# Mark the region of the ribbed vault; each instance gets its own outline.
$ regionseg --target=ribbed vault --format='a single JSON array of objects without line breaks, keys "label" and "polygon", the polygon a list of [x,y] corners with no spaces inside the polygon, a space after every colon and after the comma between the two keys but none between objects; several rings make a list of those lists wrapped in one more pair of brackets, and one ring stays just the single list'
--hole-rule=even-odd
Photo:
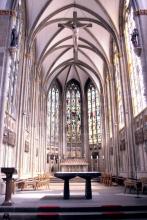
[{"label": "ribbed vault", "polygon": [[[117,44],[119,25],[119,7],[120,1],[116,0],[111,1],[105,0],[75,0],[77,1],[69,0],[44,0],[40,1],[32,0],[26,0],[26,6],[28,17],[27,16],[28,30],[28,53],[34,44],[35,42],[36,52],[36,62],[38,73],[42,80],[44,88],[47,91],[53,79],[57,77],[62,85],[72,77],[77,78],[83,84],[89,77],[93,79],[97,85],[100,83],[102,89],[106,72],[105,71],[109,72],[111,59],[110,48],[110,44],[112,37],[115,41],[119,49],[119,45]],[[64,27],[59,27],[58,24],[71,24],[73,21],[73,12],[77,12],[77,20],[82,24],[88,23],[92,24],[92,27],[79,28],[78,51],[78,60],[75,60],[73,49],[74,49],[73,40],[73,33],[71,29]],[[72,69],[73,74],[70,73]]]}]

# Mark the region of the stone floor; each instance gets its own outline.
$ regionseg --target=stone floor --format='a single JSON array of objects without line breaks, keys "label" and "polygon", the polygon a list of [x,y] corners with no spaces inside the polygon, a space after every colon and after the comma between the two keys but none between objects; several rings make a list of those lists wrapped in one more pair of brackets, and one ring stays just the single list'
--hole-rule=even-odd
[{"label": "stone floor", "polygon": [[[59,183],[50,183],[50,189],[41,189],[36,191],[29,189],[22,191],[18,191],[12,196],[13,204],[11,207],[6,207],[0,206],[0,220],[49,220],[76,220],[93,220],[104,219],[111,220],[116,219],[127,220],[131,219],[136,220],[147,220],[147,213],[146,209],[147,203],[147,194],[136,195],[136,192],[128,193],[124,193],[124,188],[120,186],[114,186],[108,187],[96,182],[92,182],[92,192],[93,196],[91,200],[86,200],[84,196],[85,188],[84,182],[80,183],[70,182],[70,200],[63,200],[63,183],[61,182]],[[4,200],[4,195],[0,195],[0,204],[2,204]],[[40,211],[43,209],[46,211]]]},{"label": "stone floor", "polygon": [[[90,200],[86,200],[84,196],[85,188],[85,184],[83,183],[72,183],[74,182],[70,183],[70,199],[68,200],[64,200],[63,197],[63,183],[51,183],[50,185],[50,189],[40,189],[35,191],[31,189],[27,189],[23,191],[17,191],[13,196],[12,194],[12,199],[14,203],[13,206],[24,207],[34,207],[52,205],[50,206],[71,207],[78,207],[76,206],[86,207],[105,206],[109,205],[113,206],[118,205],[124,206],[123,205],[127,206],[132,205],[147,205],[147,194],[140,194],[138,199],[135,191],[130,194],[129,192],[124,193],[124,188],[120,186],[105,186],[102,184],[94,182],[92,182],[92,192],[93,198]],[[4,195],[0,195],[0,203],[1,205],[4,200]]]}]

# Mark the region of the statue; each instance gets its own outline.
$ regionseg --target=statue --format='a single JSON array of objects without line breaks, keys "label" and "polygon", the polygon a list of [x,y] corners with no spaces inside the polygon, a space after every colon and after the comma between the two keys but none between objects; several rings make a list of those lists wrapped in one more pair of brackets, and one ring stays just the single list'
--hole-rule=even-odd
[{"label": "statue", "polygon": [[136,29],[135,27],[131,36],[131,40],[134,47],[139,47],[139,35],[137,27]]},{"label": "statue", "polygon": [[136,54],[136,55],[140,57],[141,55],[142,49],[140,45],[139,38],[139,33],[137,28],[134,28],[134,29],[131,35],[131,40],[134,47],[134,51]]},{"label": "statue", "polygon": [[11,41],[10,46],[12,47],[16,47],[18,43],[18,36],[16,28],[13,28],[11,34]]},{"label": "statue", "polygon": [[87,27],[92,27],[92,24],[88,23],[87,24],[83,23],[80,23],[78,20],[77,16],[77,12],[75,10],[73,13],[73,21],[72,23],[62,24],[58,24],[58,27],[67,28],[71,30],[72,30],[73,41],[74,55],[74,59],[77,60],[78,58],[78,47],[79,33],[79,29],[83,29]]}]

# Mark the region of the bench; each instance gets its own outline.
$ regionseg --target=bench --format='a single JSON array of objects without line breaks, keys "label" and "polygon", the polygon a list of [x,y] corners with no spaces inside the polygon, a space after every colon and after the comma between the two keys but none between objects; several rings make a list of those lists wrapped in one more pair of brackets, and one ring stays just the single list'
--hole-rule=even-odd
[{"label": "bench", "polygon": [[39,174],[38,177],[34,178],[37,180],[36,185],[36,187],[37,189],[41,187],[45,187],[49,189],[50,177],[48,173],[44,173],[46,174]]},{"label": "bench", "polygon": [[108,186],[111,186],[112,184],[112,174],[108,173],[102,173],[101,177],[100,178],[100,183],[102,183]]},{"label": "bench", "polygon": [[140,180],[141,184],[141,188],[142,194],[144,192],[144,188],[147,187],[147,177],[141,177]]},{"label": "bench", "polygon": [[40,174],[36,177],[24,179],[19,179],[14,181],[13,192],[14,193],[16,189],[16,188],[21,190],[25,190],[24,189],[29,187],[33,188],[33,190],[39,189],[40,187],[44,187],[49,188],[50,179],[49,174],[45,173],[46,174]]},{"label": "bench", "polygon": [[16,190],[16,188],[21,190],[21,191],[28,187],[31,187],[36,190],[36,185],[37,181],[33,178],[28,178],[30,179],[19,179],[14,181],[14,184],[12,192],[13,190],[13,194]]},{"label": "bench", "polygon": [[124,191],[125,193],[128,187],[129,190],[131,194],[131,189],[133,189],[137,190],[137,181],[133,179],[128,178],[124,180]]}]

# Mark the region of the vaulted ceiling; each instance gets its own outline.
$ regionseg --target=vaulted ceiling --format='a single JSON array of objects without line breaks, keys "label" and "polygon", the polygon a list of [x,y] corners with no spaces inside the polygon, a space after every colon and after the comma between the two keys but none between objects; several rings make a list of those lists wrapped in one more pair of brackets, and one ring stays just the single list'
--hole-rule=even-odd
[{"label": "vaulted ceiling", "polygon": [[[84,85],[89,76],[98,84],[99,81],[102,87],[104,82],[105,67],[109,68],[111,59],[110,44],[112,38],[116,40],[119,35],[119,16],[120,0],[38,0],[40,1],[32,0],[26,0],[27,21],[28,29],[28,46],[30,49],[35,41],[36,47],[36,61],[38,72],[42,77],[44,86],[47,90],[53,78],[57,77],[63,87],[66,82],[72,78],[74,78],[81,82],[81,85]],[[92,27],[79,28],[78,55],[78,59],[75,60],[73,50],[73,31],[67,27],[61,26],[59,28],[58,24],[69,24],[73,23],[73,12],[77,12],[77,20],[81,23],[92,24]]]}]

